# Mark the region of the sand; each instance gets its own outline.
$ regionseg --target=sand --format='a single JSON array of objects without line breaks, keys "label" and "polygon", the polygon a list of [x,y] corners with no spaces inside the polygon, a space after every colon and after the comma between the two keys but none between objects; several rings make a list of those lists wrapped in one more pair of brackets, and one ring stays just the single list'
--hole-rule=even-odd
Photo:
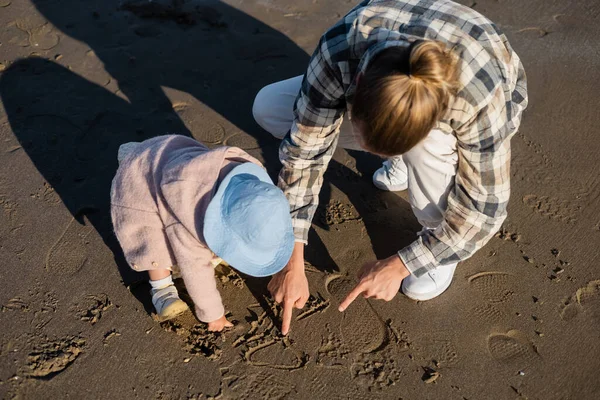
[{"label": "sand", "polygon": [[366,154],[338,150],[327,175],[307,254],[307,272],[313,296],[305,310],[296,311],[289,337],[279,335],[280,311],[265,295],[268,280],[248,278],[223,269],[218,282],[236,328],[222,334],[209,333],[190,313],[163,325],[153,321],[146,282],[126,267],[110,226],[108,195],[119,144],[167,133],[187,134],[212,146],[237,145],[264,161],[273,178],[278,172],[277,142],[255,124],[250,111],[254,95],[264,84],[301,74],[321,33],[352,7],[355,1],[317,0],[277,1],[270,0],[186,1],[182,8],[168,8],[168,0],[146,1],[127,0],[122,8],[117,0],[0,0],[0,282],[0,398],[289,399],[600,399],[600,144],[598,140],[600,87],[600,4],[595,0],[572,2],[541,0],[482,0],[469,4],[498,23],[521,56],[529,76],[530,104],[513,144],[513,191],[507,220],[501,232],[471,259],[460,265],[449,291],[433,301],[416,303],[399,294],[391,303],[359,299],[342,315],[336,308],[354,283],[356,272],[365,261],[386,257],[413,240],[418,227],[404,193],[379,193],[369,181],[380,160]]}]

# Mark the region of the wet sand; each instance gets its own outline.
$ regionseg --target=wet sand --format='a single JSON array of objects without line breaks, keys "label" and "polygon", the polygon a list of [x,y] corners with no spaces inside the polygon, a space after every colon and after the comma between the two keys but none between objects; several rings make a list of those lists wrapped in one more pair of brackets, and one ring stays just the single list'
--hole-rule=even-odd
[{"label": "wet sand", "polygon": [[184,133],[212,146],[235,145],[263,160],[273,178],[278,173],[277,142],[252,121],[251,106],[255,93],[267,83],[302,74],[321,33],[348,11],[356,1],[313,0],[188,1],[179,9],[164,7],[169,1],[92,1],[0,0],[0,258],[4,266],[0,269],[0,398],[285,399],[592,399],[600,398],[600,157],[599,127],[600,55],[598,48],[600,4],[594,0],[577,2],[497,0],[465,2],[496,22],[523,60],[529,79],[530,103],[519,133],[513,138],[512,193],[507,223],[483,250],[459,266],[449,291],[433,301],[418,303],[399,295],[389,303],[359,299],[342,315],[336,307],[355,282],[355,273],[365,261],[386,257],[412,241],[418,228],[405,194],[378,192],[369,181],[380,160],[366,154],[338,150],[328,171],[306,258],[312,297],[304,310],[296,311],[290,335],[284,339],[279,332],[279,310],[266,296],[267,279],[253,279],[222,269],[217,276],[227,310],[237,322],[234,330],[212,335],[190,313],[163,325],[153,321],[147,283],[126,267],[110,225],[108,195],[119,144],[167,133]]}]

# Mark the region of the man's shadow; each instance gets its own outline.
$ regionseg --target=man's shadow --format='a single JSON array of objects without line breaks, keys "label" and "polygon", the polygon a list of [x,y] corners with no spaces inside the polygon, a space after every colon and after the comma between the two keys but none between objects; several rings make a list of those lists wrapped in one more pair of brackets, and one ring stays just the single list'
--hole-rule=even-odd
[{"label": "man's shadow", "polygon": [[[109,199],[111,182],[117,167],[116,155],[119,146],[125,142],[142,140],[167,133],[176,133],[194,136],[185,126],[162,87],[167,87],[188,93],[228,121],[238,130],[250,133],[257,141],[269,173],[275,177],[280,167],[277,155],[279,143],[255,124],[250,110],[256,93],[267,84],[304,73],[309,56],[286,36],[231,6],[216,0],[183,2],[178,0],[81,2],[77,0],[32,0],[38,11],[63,33],[89,45],[129,101],[51,61],[34,57],[17,61],[0,76],[0,94],[12,129],[20,143],[44,178],[54,189],[73,216],[83,223],[84,215],[113,252],[124,282],[128,284],[141,278],[127,266],[112,230]],[[307,260],[316,266],[330,271],[338,268],[318,236],[312,232]],[[249,285],[256,299],[262,299],[266,291],[266,279]],[[138,297],[147,308],[151,308],[146,292],[141,290]],[[327,189],[323,201],[328,202]]]}]

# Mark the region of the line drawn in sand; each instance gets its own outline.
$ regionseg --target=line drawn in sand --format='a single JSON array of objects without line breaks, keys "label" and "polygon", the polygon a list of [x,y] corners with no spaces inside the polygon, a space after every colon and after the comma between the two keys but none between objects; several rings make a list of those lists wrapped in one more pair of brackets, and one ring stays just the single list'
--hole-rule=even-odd
[{"label": "line drawn in sand", "polygon": [[549,31],[540,27],[528,27],[521,29],[516,32],[517,33],[535,32],[538,36],[540,38],[544,37],[551,33],[551,31]]},{"label": "line drawn in sand", "polygon": [[316,297],[311,295],[308,300],[303,310],[296,318],[297,322],[298,321],[305,319],[311,316],[325,311],[329,308],[330,304],[330,300],[324,298],[318,291]]},{"label": "line drawn in sand", "polygon": [[[248,311],[252,314],[249,319],[250,329],[245,333],[233,341],[233,347],[243,346],[243,359],[250,365],[275,369],[286,370],[295,370],[303,367],[309,362],[309,355],[295,348],[289,337],[283,336],[275,326],[273,321],[269,312],[264,309],[261,314],[254,313],[251,308],[260,307],[259,303],[249,306]],[[270,306],[273,316],[277,318],[281,315],[279,309],[269,298],[265,297],[265,299]],[[285,357],[285,361],[279,362],[265,361],[273,359],[279,360]],[[266,360],[262,361],[258,358],[266,352]]]},{"label": "line drawn in sand", "polygon": [[[50,272],[57,273],[63,275],[71,275],[81,270],[88,260],[88,255],[86,248],[89,243],[88,236],[92,233],[93,229],[88,219],[85,215],[86,211],[94,211],[94,209],[85,209],[77,212],[77,215],[71,219],[58,239],[50,249],[46,258],[46,270]],[[78,222],[78,216],[83,216],[83,225]]]},{"label": "line drawn in sand", "polygon": [[220,358],[223,352],[221,345],[226,341],[226,332],[210,332],[205,324],[196,324],[188,329],[178,322],[171,320],[160,323],[161,327],[166,331],[175,333],[179,336],[185,337],[185,350],[194,355],[201,355],[211,360],[216,360]]},{"label": "line drawn in sand", "polygon": [[241,289],[245,287],[244,279],[232,268],[230,266],[219,263],[215,268],[215,274],[218,279],[224,284],[231,283],[236,287]]}]

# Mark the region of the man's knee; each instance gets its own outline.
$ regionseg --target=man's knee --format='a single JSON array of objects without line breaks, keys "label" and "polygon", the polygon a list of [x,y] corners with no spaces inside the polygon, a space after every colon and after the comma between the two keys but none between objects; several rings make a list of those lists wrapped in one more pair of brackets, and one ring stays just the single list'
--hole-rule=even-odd
[{"label": "man's knee", "polygon": [[273,85],[271,84],[262,88],[257,94],[254,100],[252,111],[254,119],[262,128],[270,133],[274,136],[281,139],[285,134],[287,132],[280,133],[277,125],[274,121],[273,110],[273,104],[277,95],[273,89]]},{"label": "man's knee", "polygon": [[253,103],[252,112],[255,120],[259,125],[263,126],[265,118],[266,110],[266,100],[268,96],[268,86],[261,89],[256,95]]},{"label": "man's knee", "polygon": [[422,141],[421,143],[419,143],[410,150],[402,155],[402,159],[407,166],[414,169],[420,169],[422,166],[431,155],[424,149]]},{"label": "man's knee", "polygon": [[428,136],[409,151],[402,155],[403,160],[406,164],[414,169],[429,168],[433,168],[437,170],[442,170],[449,175],[453,175],[458,161],[457,144],[456,137],[451,134],[446,133],[439,130],[432,130]]}]

